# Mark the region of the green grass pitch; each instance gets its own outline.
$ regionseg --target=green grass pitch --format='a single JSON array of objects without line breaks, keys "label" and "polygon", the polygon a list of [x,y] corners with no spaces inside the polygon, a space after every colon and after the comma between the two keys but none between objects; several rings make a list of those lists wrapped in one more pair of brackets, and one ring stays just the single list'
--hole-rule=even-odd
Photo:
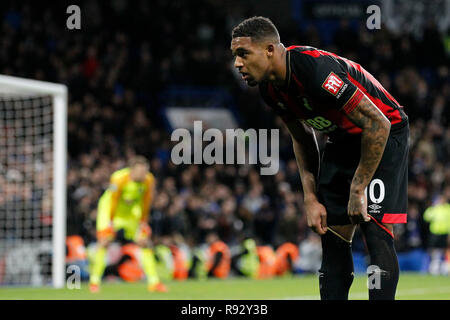
[{"label": "green grass pitch", "polygon": [[[167,283],[169,293],[147,293],[145,283],[126,283],[122,282],[104,283],[100,293],[94,294],[90,293],[86,283],[82,283],[81,289],[23,288],[10,288],[0,287],[0,300],[12,299],[19,300],[46,300],[61,299],[65,300],[78,299],[90,300],[99,299],[117,299],[121,300],[130,299],[137,300],[146,299],[211,300],[234,299],[272,299],[315,300],[319,299],[318,282],[317,277],[313,275],[303,275],[297,276],[270,279],[264,280],[235,279],[218,280],[214,279],[202,281],[198,280],[174,281]],[[435,276],[411,273],[402,273],[398,286],[397,295],[397,300],[450,300],[450,276]],[[367,289],[367,278],[363,275],[356,276],[350,291],[350,300],[364,300],[368,298]]]}]

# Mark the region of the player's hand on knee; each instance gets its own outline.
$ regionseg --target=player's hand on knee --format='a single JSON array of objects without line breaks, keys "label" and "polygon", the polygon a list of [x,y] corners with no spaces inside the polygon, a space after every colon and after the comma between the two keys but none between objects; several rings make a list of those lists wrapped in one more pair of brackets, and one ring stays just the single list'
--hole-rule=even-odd
[{"label": "player's hand on knee", "polygon": [[316,201],[305,202],[305,208],[307,219],[308,226],[315,232],[321,235],[325,234],[327,230],[327,225],[326,221],[327,215],[326,208],[320,203]]},{"label": "player's hand on knee", "polygon": [[370,218],[367,213],[367,201],[366,196],[364,192],[357,192],[351,191],[348,204],[348,213],[350,220],[352,224],[358,224],[370,221]]}]

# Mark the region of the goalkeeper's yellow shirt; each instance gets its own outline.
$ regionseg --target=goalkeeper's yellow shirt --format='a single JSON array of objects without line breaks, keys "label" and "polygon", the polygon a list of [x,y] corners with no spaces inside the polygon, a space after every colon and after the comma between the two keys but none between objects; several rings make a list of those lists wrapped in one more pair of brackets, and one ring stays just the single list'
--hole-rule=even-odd
[{"label": "goalkeeper's yellow shirt", "polygon": [[155,182],[154,174],[148,173],[143,182],[133,181],[130,177],[130,168],[125,168],[115,172],[111,175],[109,188],[104,192],[99,201],[97,217],[97,232],[107,228],[112,220],[115,231],[116,230],[123,228],[128,236],[128,238],[133,238],[140,222],[148,222],[148,217],[153,197]]}]

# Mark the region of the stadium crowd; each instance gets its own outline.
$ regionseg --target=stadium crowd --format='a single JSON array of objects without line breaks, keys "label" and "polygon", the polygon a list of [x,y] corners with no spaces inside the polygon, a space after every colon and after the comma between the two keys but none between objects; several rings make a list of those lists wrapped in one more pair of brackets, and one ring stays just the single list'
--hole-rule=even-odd
[{"label": "stadium crowd", "polygon": [[[4,8],[0,31],[0,73],[63,83],[69,87],[70,100],[68,112],[68,234],[80,234],[87,244],[95,241],[95,219],[98,199],[107,186],[112,172],[126,166],[126,160],[136,154],[144,155],[150,160],[152,173],[156,176],[158,183],[151,215],[153,234],[156,239],[166,236],[193,244],[203,244],[208,233],[214,231],[229,245],[237,244],[247,235],[253,236],[259,244],[270,244],[275,247],[287,241],[299,244],[305,241],[316,241],[307,226],[303,208],[301,186],[289,134],[260,99],[256,90],[245,88],[233,72],[229,47],[231,29],[233,25],[257,10],[248,3],[233,2],[233,7],[218,1],[193,1],[114,1],[110,2],[86,1],[82,8],[82,29],[70,31],[65,28],[65,8],[33,9],[38,4],[31,1]],[[445,34],[439,33],[432,23],[426,26],[421,37],[391,31],[384,27],[375,31],[368,31],[363,22],[358,29],[343,20],[330,43],[324,43],[318,29],[312,24],[302,29],[292,20],[279,25],[281,38],[285,45],[297,44],[314,46],[342,55],[359,63],[372,73],[403,106],[410,119],[409,203],[408,224],[395,227],[397,250],[401,252],[416,248],[428,248],[429,228],[422,215],[441,194],[450,200],[450,91],[449,48],[445,48]],[[170,160],[172,141],[160,113],[164,102],[159,93],[173,85],[223,87],[230,93],[240,114],[242,128],[280,128],[280,171],[272,176],[261,176],[255,165],[174,165]],[[37,24],[36,12],[41,13]]]}]

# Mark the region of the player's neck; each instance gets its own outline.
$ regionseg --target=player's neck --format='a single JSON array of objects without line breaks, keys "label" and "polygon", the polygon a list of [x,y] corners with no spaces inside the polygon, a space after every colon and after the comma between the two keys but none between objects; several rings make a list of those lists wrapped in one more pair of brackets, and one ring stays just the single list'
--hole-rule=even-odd
[{"label": "player's neck", "polygon": [[272,72],[269,78],[269,81],[273,83],[275,86],[280,87],[285,87],[288,82],[286,78],[287,77],[287,73],[286,58],[287,51],[284,46],[283,44],[280,44],[279,50],[279,54],[277,54],[275,59],[274,60],[273,65]]}]

